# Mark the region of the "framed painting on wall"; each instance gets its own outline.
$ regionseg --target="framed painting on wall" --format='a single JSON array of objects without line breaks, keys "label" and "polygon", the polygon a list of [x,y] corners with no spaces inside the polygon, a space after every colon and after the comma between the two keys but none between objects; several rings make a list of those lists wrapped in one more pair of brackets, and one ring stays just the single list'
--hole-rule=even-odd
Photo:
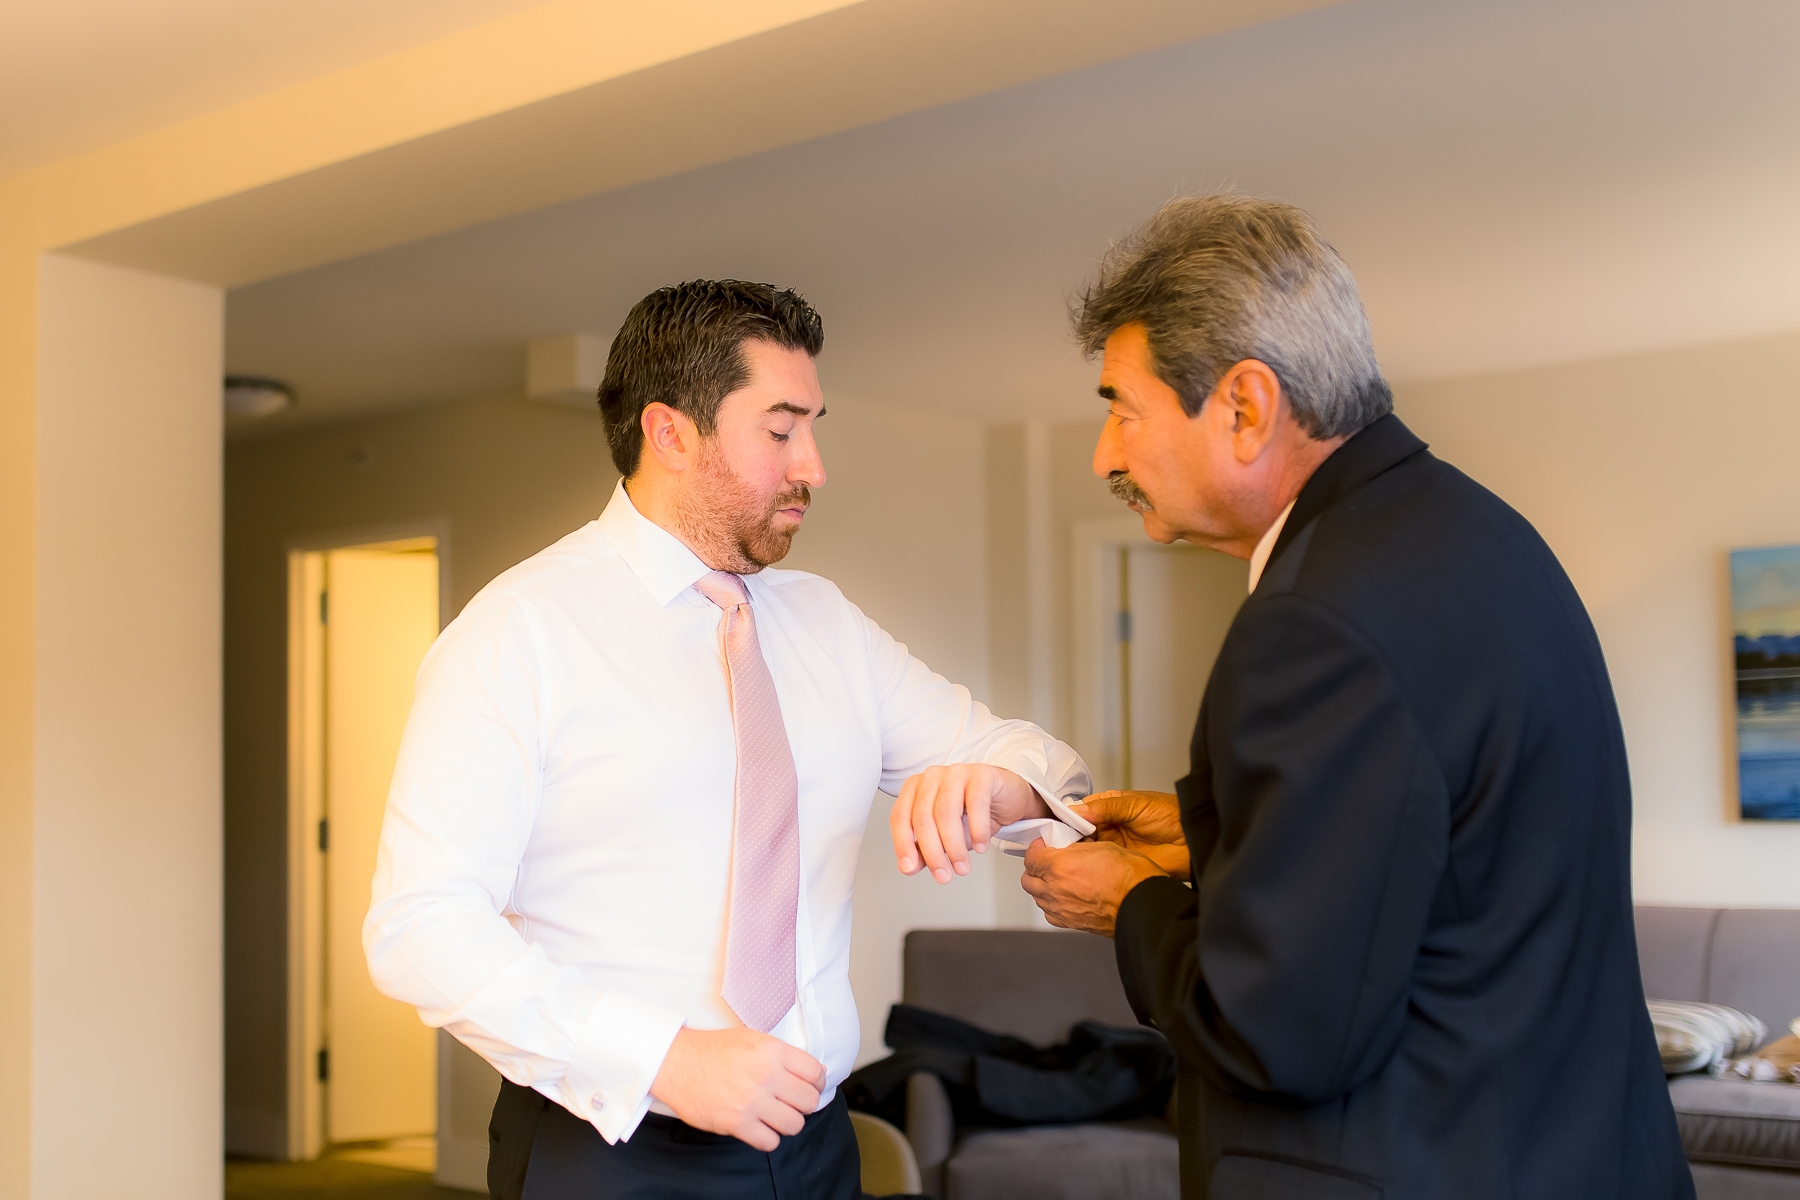
[{"label": "framed painting on wall", "polygon": [[1800,545],[1741,549],[1730,552],[1730,565],[1736,688],[1736,716],[1740,816],[1745,820],[1800,820]]}]

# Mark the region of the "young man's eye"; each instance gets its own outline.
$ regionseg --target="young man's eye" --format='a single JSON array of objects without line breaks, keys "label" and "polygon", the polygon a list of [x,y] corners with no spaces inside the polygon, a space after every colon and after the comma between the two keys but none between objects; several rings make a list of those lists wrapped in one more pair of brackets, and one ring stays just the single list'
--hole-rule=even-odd
[{"label": "young man's eye", "polygon": [[770,431],[770,436],[778,442],[784,443],[789,440],[789,435],[775,431]]}]

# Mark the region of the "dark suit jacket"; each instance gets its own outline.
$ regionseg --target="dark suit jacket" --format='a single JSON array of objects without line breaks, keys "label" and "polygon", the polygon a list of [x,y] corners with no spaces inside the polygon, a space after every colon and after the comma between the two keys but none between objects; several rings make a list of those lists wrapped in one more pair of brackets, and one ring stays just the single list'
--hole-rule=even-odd
[{"label": "dark suit jacket", "polygon": [[1135,1011],[1171,1039],[1183,1064],[1178,1096],[1184,1197],[1427,1200],[1670,1200],[1694,1196],[1639,980],[1629,881],[1630,793],[1622,734],[1601,648],[1575,589],[1533,527],[1496,497],[1435,457],[1392,415],[1369,426],[1330,456],[1303,488],[1256,590],[1235,618],[1208,683],[1191,749],[1191,773],[1177,784],[1194,874],[1192,889],[1169,877],[1138,884],[1119,909],[1117,959]]}]

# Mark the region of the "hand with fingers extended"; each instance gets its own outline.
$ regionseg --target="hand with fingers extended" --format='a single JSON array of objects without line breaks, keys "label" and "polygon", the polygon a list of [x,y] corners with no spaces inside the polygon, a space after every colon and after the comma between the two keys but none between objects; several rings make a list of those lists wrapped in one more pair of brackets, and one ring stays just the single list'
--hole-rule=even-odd
[{"label": "hand with fingers extended", "polygon": [[966,875],[970,869],[970,852],[986,852],[995,829],[1025,819],[1051,815],[1041,796],[1021,776],[1004,768],[983,764],[960,764],[951,766],[935,766],[907,779],[891,812],[890,823],[899,870],[908,876],[927,868],[938,883],[948,883],[953,875]]},{"label": "hand with fingers extended", "polygon": [[1172,794],[1146,791],[1109,791],[1089,796],[1079,812],[1096,826],[1095,840],[1113,842],[1150,859],[1167,874],[1185,880],[1190,876],[1190,858],[1181,822],[1178,798]]},{"label": "hand with fingers extended", "polygon": [[815,1058],[773,1036],[742,1027],[708,1031],[683,1028],[678,1032],[651,1087],[651,1095],[674,1111],[683,1122],[698,1129],[734,1137],[764,1152],[776,1150],[780,1137],[800,1133],[807,1115],[816,1109],[826,1081],[825,1069]]}]

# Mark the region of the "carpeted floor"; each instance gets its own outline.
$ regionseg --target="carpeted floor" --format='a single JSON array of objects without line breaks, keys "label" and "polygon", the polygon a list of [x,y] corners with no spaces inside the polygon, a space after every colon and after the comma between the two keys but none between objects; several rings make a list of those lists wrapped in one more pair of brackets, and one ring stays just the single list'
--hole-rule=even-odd
[{"label": "carpeted floor", "polygon": [[335,1158],[326,1158],[314,1161],[297,1163],[272,1163],[230,1160],[225,1164],[225,1200],[473,1200],[479,1194],[438,1187],[429,1174]]}]

